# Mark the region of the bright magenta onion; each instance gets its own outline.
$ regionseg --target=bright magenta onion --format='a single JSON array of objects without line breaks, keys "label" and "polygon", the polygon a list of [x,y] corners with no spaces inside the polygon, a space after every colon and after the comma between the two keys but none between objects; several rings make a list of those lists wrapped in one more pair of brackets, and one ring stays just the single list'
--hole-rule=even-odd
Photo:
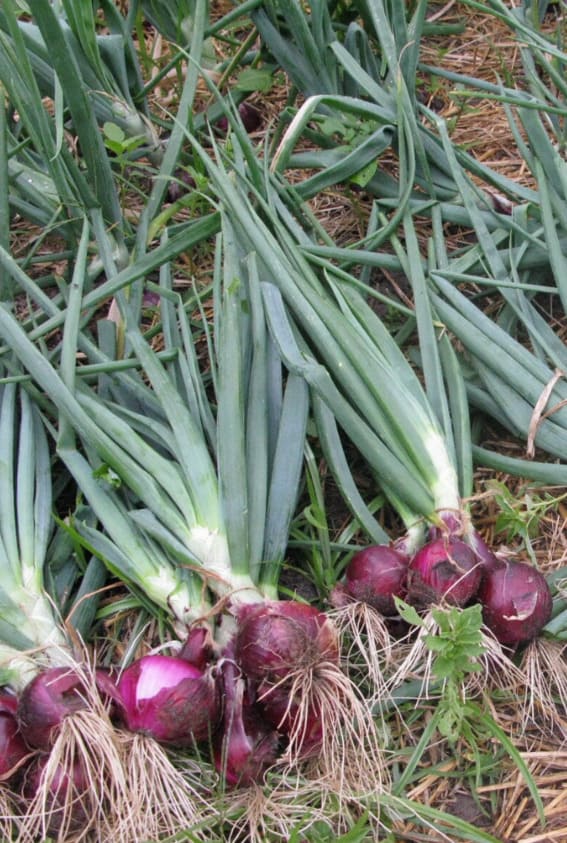
[{"label": "bright magenta onion", "polygon": [[348,593],[357,600],[369,604],[382,614],[386,616],[393,616],[397,614],[394,597],[402,598],[406,595],[409,558],[388,545],[373,545],[355,553],[351,559],[345,571],[345,584]]},{"label": "bright magenta onion", "polygon": [[217,727],[219,718],[219,702],[216,684],[209,670],[204,671],[182,658],[159,655],[148,655],[136,661],[122,673],[118,685],[123,711],[124,722],[128,729],[148,735],[160,742],[189,746],[195,742],[208,739]]},{"label": "bright magenta onion", "polygon": [[508,560],[498,568],[485,572],[478,594],[478,598],[483,607],[483,620],[501,643],[512,646],[527,642],[535,638],[552,616],[552,595],[544,575],[529,564]]},{"label": "bright magenta onion", "polygon": [[274,601],[265,603],[242,606],[239,610],[235,649],[236,658],[246,676],[257,681],[267,680],[274,683],[288,679],[293,674],[315,670],[326,661],[338,664],[339,656],[338,636],[335,627],[325,614],[312,606],[294,601]]},{"label": "bright magenta onion", "polygon": [[481,581],[483,566],[481,561],[467,543],[453,537],[435,539],[422,547],[411,560],[409,568],[408,587],[408,601],[421,605],[427,605],[436,601],[443,600],[454,605],[463,606],[475,596]]}]

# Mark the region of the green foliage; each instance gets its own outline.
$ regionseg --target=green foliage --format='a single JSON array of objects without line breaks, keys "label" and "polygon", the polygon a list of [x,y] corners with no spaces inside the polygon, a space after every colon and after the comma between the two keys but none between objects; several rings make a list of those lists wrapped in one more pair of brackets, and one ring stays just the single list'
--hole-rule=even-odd
[{"label": "green foliage", "polygon": [[445,608],[432,608],[431,613],[436,625],[435,633],[425,635],[425,643],[434,657],[432,671],[435,678],[443,681],[442,695],[437,707],[436,719],[439,732],[453,744],[462,736],[473,745],[477,743],[474,726],[480,710],[476,703],[467,700],[464,689],[467,676],[471,673],[482,671],[482,667],[478,660],[485,650],[482,640],[482,608],[479,603],[464,609],[455,607]]},{"label": "green foliage", "polygon": [[482,607],[478,603],[464,609],[453,607],[448,609],[432,608],[431,613],[437,625],[437,633],[427,635],[425,641],[430,651],[436,655],[432,668],[435,678],[461,682],[469,672],[476,672],[482,669],[477,659],[486,651],[482,641],[481,627],[482,623]]},{"label": "green foliage", "polygon": [[497,480],[492,480],[487,483],[488,488],[493,492],[495,501],[499,509],[495,524],[495,531],[497,535],[503,535],[505,542],[512,542],[520,538],[532,561],[536,561],[532,541],[540,534],[542,521],[548,513],[556,510],[558,505],[567,497],[567,493],[553,495],[549,492],[539,492],[531,486],[521,488],[518,492],[514,493],[503,483]]},{"label": "green foliage", "polygon": [[106,121],[103,125],[103,133],[105,146],[118,157],[120,157],[140,147],[146,141],[143,135],[127,136],[121,127],[111,121]]},{"label": "green foliage", "polygon": [[271,89],[274,83],[274,79],[272,70],[264,68],[246,68],[240,72],[235,86],[237,90],[252,92],[257,92],[268,93]]}]

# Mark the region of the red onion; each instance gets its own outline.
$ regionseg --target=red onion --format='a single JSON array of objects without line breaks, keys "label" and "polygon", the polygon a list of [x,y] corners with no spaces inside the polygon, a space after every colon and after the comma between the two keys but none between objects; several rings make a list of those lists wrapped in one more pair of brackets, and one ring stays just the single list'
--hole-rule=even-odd
[{"label": "red onion", "polygon": [[[23,790],[24,797],[32,804],[34,812],[40,807],[35,804],[41,791],[41,810],[48,834],[58,839],[68,839],[68,834],[83,831],[93,817],[91,786],[83,764],[78,760],[74,761],[70,769],[66,769],[62,763],[53,770],[47,770],[50,759],[49,754],[41,753],[26,770],[24,779]],[[49,782],[45,780],[49,772]]]},{"label": "red onion", "polygon": [[484,576],[477,596],[482,605],[484,621],[501,643],[509,645],[524,643],[534,638],[551,618],[552,608],[552,596],[545,577],[533,567],[525,563],[506,561],[500,567],[487,571]]},{"label": "red onion", "polygon": [[483,571],[491,570],[503,566],[504,562],[496,556],[481,536],[473,529],[467,536],[467,540],[478,558],[481,562],[483,567]]},{"label": "red onion", "polygon": [[[254,106],[247,102],[242,102],[238,107],[239,114],[245,130],[249,133],[253,132],[259,127],[261,120],[260,111]],[[215,123],[215,128],[222,134],[227,133],[229,126],[228,118],[223,114]]]},{"label": "red onion", "polygon": [[159,655],[148,655],[136,661],[122,673],[118,686],[122,703],[125,724],[130,730],[146,734],[161,742],[187,746],[210,737],[216,727],[219,714],[218,694],[211,673],[200,669],[182,658]]},{"label": "red onion", "polygon": [[28,755],[29,751],[19,730],[16,718],[17,700],[13,695],[6,693],[0,693],[0,780],[5,780],[11,777],[22,760]]},{"label": "red onion", "polygon": [[214,747],[214,759],[216,768],[224,777],[227,784],[231,786],[245,786],[261,779],[266,769],[273,764],[278,755],[279,745],[279,738],[277,733],[266,721],[259,706],[250,697],[249,690],[235,662],[228,658],[223,661],[221,669],[224,702],[223,727],[219,732]]},{"label": "red onion", "polygon": [[423,546],[410,561],[408,583],[408,596],[410,601],[424,606],[442,599],[454,605],[463,606],[476,595],[482,576],[482,564],[473,551],[466,543],[453,537],[436,539]]},{"label": "red onion", "polygon": [[214,653],[214,645],[211,630],[207,627],[195,627],[190,630],[178,656],[203,671],[212,660]]},{"label": "red onion", "polygon": [[314,701],[309,705],[307,711],[301,712],[300,701],[293,698],[291,689],[284,684],[260,686],[258,690],[258,698],[263,710],[266,720],[276,729],[287,738],[292,740],[294,744],[294,754],[301,758],[310,757],[320,752],[323,741],[323,726],[318,705]]},{"label": "red onion", "polygon": [[174,171],[173,177],[167,188],[166,196],[168,201],[172,203],[178,201],[184,195],[190,191],[196,189],[196,182],[192,175],[184,168],[179,168]]},{"label": "red onion", "polygon": [[315,670],[326,661],[338,665],[339,657],[338,637],[334,627],[326,615],[312,606],[294,601],[274,601],[242,606],[239,611],[235,650],[236,658],[246,676],[257,681],[267,680],[273,683],[289,678],[293,673]]},{"label": "red onion", "polygon": [[[88,692],[85,686],[85,676],[72,668],[56,667],[41,672],[25,687],[20,696],[17,712],[18,723],[28,745],[38,749],[48,750],[55,739],[57,730],[63,718],[77,711],[88,707]],[[108,700],[116,700],[118,695],[114,681],[108,673],[102,670],[95,670],[93,677],[93,681],[102,697]]]},{"label": "red onion", "polygon": [[347,592],[355,599],[369,604],[385,616],[397,614],[394,597],[404,597],[406,592],[406,583],[410,559],[388,545],[374,545],[355,553],[345,571]]}]

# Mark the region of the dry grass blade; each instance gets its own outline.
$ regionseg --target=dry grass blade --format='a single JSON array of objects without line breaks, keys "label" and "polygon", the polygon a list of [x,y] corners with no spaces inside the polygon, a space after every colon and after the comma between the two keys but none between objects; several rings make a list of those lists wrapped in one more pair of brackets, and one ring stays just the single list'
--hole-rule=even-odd
[{"label": "dry grass blade", "polygon": [[545,732],[559,733],[564,739],[567,735],[567,720],[563,714],[567,709],[567,670],[565,659],[566,642],[541,638],[530,643],[523,654],[521,668],[525,677],[525,682],[523,686],[522,725],[524,729],[529,725],[536,725]]}]

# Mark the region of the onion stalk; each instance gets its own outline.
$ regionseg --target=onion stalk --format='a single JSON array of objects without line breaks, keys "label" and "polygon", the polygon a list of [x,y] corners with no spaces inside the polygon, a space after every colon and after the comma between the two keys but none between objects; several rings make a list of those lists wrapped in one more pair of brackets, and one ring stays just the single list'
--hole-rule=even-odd
[{"label": "onion stalk", "polygon": [[[119,773],[110,783],[107,773],[111,767],[121,767],[107,708],[96,688],[95,672],[67,635],[43,584],[53,530],[51,470],[47,437],[37,408],[26,393],[10,383],[0,388],[0,423],[3,472],[1,477],[3,503],[0,516],[0,544],[3,594],[2,603],[0,666],[2,684],[18,692],[18,702],[14,717],[30,757],[40,748],[45,757],[41,775],[34,775],[26,762],[21,771],[25,792],[32,795],[15,819],[20,834],[36,836],[50,823],[44,810],[49,804],[55,810],[52,787],[57,780],[72,780],[77,769],[89,775],[89,809],[84,828],[108,827],[113,821],[112,802],[126,804]],[[71,805],[57,805],[52,831],[62,840],[71,820]],[[111,681],[101,674],[100,682],[106,693],[113,688]],[[97,739],[87,750],[85,743],[86,734],[96,735]]]},{"label": "onion stalk", "polygon": [[[465,500],[472,491],[472,465],[468,411],[464,386],[450,345],[438,338],[425,286],[426,282],[413,221],[408,211],[403,215],[405,250],[395,241],[401,264],[411,275],[416,293],[418,330],[424,351],[425,389],[380,318],[357,291],[355,277],[324,260],[309,261],[312,242],[286,203],[287,195],[255,169],[249,155],[249,175],[239,170],[231,180],[219,158],[213,163],[193,140],[220,197],[234,237],[243,252],[255,252],[258,263],[258,278],[272,336],[287,367],[309,384],[315,406],[323,403],[369,464],[386,496],[408,528],[408,549],[413,558],[423,546],[426,556],[441,548],[456,576],[428,599],[451,601],[450,592],[470,577],[471,588],[458,601],[474,601],[483,568],[495,568],[495,556],[476,533]],[[340,447],[328,421],[319,430],[324,448]],[[338,486],[349,485],[344,462],[330,454],[329,465],[337,469]],[[470,575],[451,559],[451,546],[463,549]],[[249,142],[235,124],[233,128],[244,150]],[[326,236],[311,216],[310,222],[323,240]],[[371,218],[371,227],[378,224],[378,215]],[[318,276],[313,269],[314,262],[322,269]]]}]

